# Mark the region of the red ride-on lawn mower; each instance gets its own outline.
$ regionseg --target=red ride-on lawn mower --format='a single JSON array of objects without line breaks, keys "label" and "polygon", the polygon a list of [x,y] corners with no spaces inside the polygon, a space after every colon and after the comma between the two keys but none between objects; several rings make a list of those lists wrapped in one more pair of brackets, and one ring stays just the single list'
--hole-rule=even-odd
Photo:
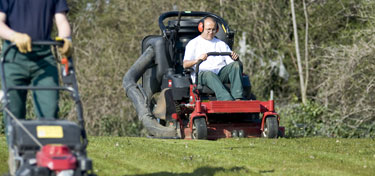
[{"label": "red ride-on lawn mower", "polygon": [[[274,100],[264,101],[256,100],[255,96],[251,93],[251,84],[248,76],[244,74],[242,78],[244,92],[244,96],[248,100],[240,101],[217,101],[214,92],[206,86],[201,86],[197,79],[193,85],[190,76],[192,74],[196,74],[196,79],[199,71],[200,62],[195,66],[195,70],[191,69],[183,69],[183,59],[186,45],[192,39],[199,35],[198,27],[198,23],[203,17],[210,16],[216,19],[219,27],[219,31],[215,36],[226,43],[232,49],[234,34],[225,21],[220,17],[212,13],[204,12],[181,11],[179,12],[169,12],[162,14],[159,18],[159,25],[162,35],[153,35],[145,37],[142,42],[142,54],[133,66],[129,69],[124,78],[123,83],[127,96],[132,100],[137,112],[139,118],[152,137],[165,138],[206,139],[212,139],[236,137],[259,137],[276,138],[284,134],[284,127],[279,127],[280,116],[274,111]],[[231,55],[229,53],[210,52],[207,56],[224,55]],[[142,76],[142,85],[136,84]],[[162,22],[169,17],[167,26]],[[224,85],[229,89],[230,85]]]},{"label": "red ride-on lawn mower", "polygon": [[[24,176],[83,176],[95,175],[92,170],[92,161],[87,157],[86,150],[88,142],[84,125],[83,111],[78,89],[72,58],[63,58],[57,62],[61,64],[61,75],[63,86],[55,87],[15,86],[8,87],[5,79],[4,66],[6,62],[12,62],[11,59],[5,59],[11,48],[15,48],[15,44],[10,44],[8,48],[4,48],[4,53],[1,59],[1,71],[2,85],[4,94],[3,101],[3,109],[5,113],[9,156],[9,169],[11,175]],[[10,111],[9,106],[12,102],[9,101],[8,92],[13,91],[52,91],[58,91],[62,90],[70,92],[76,107],[78,124],[70,121],[53,119],[53,120],[42,119],[34,120],[20,120]],[[56,53],[56,46],[62,46],[64,41],[36,41],[31,44],[40,46],[45,45],[54,47]]]}]

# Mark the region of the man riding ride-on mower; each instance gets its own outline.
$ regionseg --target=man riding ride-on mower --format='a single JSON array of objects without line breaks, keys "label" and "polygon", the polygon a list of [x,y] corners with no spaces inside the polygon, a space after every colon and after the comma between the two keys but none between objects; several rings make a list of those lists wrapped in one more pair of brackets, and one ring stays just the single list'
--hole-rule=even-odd
[{"label": "man riding ride-on mower", "polygon": [[[149,133],[149,137],[164,138],[203,139],[214,139],[234,137],[259,137],[276,138],[283,135],[284,128],[279,126],[279,115],[275,112],[273,100],[259,101],[251,92],[251,86],[249,77],[242,73],[242,66],[237,54],[231,50],[234,43],[234,33],[224,19],[214,13],[193,11],[172,11],[161,14],[159,18],[160,35],[150,35],[145,37],[142,42],[142,54],[124,76],[123,85],[126,94],[133,103],[140,120]],[[141,78],[141,84],[137,81]],[[243,99],[245,101],[233,101]]]},{"label": "man riding ride-on mower", "polygon": [[[234,52],[232,52],[228,45],[224,42],[214,37],[219,29],[218,25],[215,19],[211,17],[204,17],[199,23],[199,28],[202,34],[193,39],[187,44],[183,64],[183,68],[190,68],[197,64],[200,60],[204,61],[200,65],[199,79],[200,84],[207,86],[215,92],[217,99],[222,101],[229,100],[238,100],[243,99],[242,70],[242,65],[238,62],[234,62],[238,60],[238,55]],[[231,57],[227,56],[212,56],[208,57],[207,52],[231,52]],[[222,83],[229,83],[230,81],[231,85],[230,94]],[[191,74],[192,80],[195,81],[195,74]]]},{"label": "man riding ride-on mower", "polygon": [[[87,140],[82,113],[82,106],[79,96],[72,58],[71,30],[66,14],[69,10],[66,0],[0,0],[0,36],[3,40],[1,67],[2,88],[4,92],[3,106],[9,154],[9,170],[11,175],[26,175],[30,176],[39,175],[87,175],[91,170],[91,160],[86,157]],[[73,122],[58,119],[58,112],[59,90],[70,91],[75,103],[77,110],[79,125]],[[28,89],[33,91],[33,101],[36,115],[39,120],[26,120],[26,102]],[[53,24],[55,20],[58,32],[58,38],[55,42],[50,39]],[[58,62],[66,67],[61,69],[63,86],[59,86],[59,77]],[[56,59],[52,51],[51,46],[57,47],[61,56],[61,60]]]}]

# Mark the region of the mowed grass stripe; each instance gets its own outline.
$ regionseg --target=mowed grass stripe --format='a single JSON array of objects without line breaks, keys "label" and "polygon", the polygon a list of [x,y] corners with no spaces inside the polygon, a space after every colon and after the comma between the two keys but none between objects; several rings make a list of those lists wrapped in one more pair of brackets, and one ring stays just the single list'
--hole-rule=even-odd
[{"label": "mowed grass stripe", "polygon": [[[168,160],[162,164],[154,163],[154,165],[164,168],[164,171],[169,171],[172,173],[178,173],[182,171],[192,172],[200,166],[216,166],[222,168],[228,168],[240,166],[251,171],[257,170],[258,172],[271,171],[275,174],[288,173],[288,170],[295,174],[312,173],[322,173],[339,174],[346,173],[343,175],[360,174],[369,174],[368,169],[363,170],[361,161],[357,167],[350,164],[352,167],[343,166],[335,160],[349,160],[353,156],[344,157],[340,154],[335,157],[327,157],[327,151],[334,151],[342,147],[335,144],[336,139],[327,140],[318,138],[302,139],[280,139],[276,140],[258,139],[245,139],[237,140],[233,139],[214,141],[195,141],[150,139],[142,138],[133,138],[132,141],[142,140],[142,146],[152,146],[152,149],[146,149],[138,148],[141,150],[149,150],[153,154],[141,156],[144,158],[151,157],[151,160]],[[326,144],[320,145],[320,139],[324,142],[335,143],[331,146]],[[148,173],[153,170],[151,165],[146,172]],[[300,163],[295,166],[290,166],[292,162]],[[168,161],[172,161],[173,167],[171,167]],[[329,146],[326,150],[321,148],[325,146]],[[326,160],[327,163],[323,164],[321,160]],[[362,171],[356,172],[360,167]],[[191,169],[182,168],[187,166]],[[305,167],[310,169],[300,169]],[[155,170],[160,172],[160,168]],[[331,149],[332,146],[337,149]],[[329,164],[331,162],[337,164]],[[159,154],[160,156],[154,154]]]},{"label": "mowed grass stripe", "polygon": [[[223,139],[215,141],[173,140],[126,137],[89,137],[90,143],[88,149],[89,157],[93,159],[94,163],[94,167],[98,175],[108,175],[112,176],[121,175],[182,175],[186,176],[197,175],[374,175],[375,171],[375,143],[373,139],[346,139],[324,138],[272,139],[271,140],[258,138],[248,139]],[[0,173],[6,172],[7,168],[5,164],[7,155],[5,138],[0,136],[0,144],[2,149],[0,153],[0,162],[4,163],[0,167]]]},{"label": "mowed grass stripe", "polygon": [[[126,173],[127,172],[139,172],[142,170],[137,167],[135,167],[127,162],[129,160],[124,160],[123,156],[127,156],[124,154],[124,150],[118,149],[120,148],[112,147],[116,144],[112,144],[113,142],[111,138],[91,137],[90,138],[90,142],[88,150],[89,156],[91,158],[94,160],[94,166],[95,172],[102,173],[102,175],[122,175]],[[114,167],[119,168],[114,170],[106,169],[107,168],[112,168]],[[95,138],[95,140],[91,139]]]}]

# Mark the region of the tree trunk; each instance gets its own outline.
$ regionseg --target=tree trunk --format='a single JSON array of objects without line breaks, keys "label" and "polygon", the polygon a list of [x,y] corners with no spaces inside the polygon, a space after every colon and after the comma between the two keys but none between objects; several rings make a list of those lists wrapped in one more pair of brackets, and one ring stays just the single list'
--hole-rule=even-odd
[{"label": "tree trunk", "polygon": [[306,104],[306,92],[304,91],[305,89],[304,80],[302,67],[300,54],[299,47],[298,37],[296,21],[294,6],[294,0],[290,0],[291,4],[292,17],[293,23],[293,27],[295,40],[295,44],[297,60],[298,70],[300,81],[300,88],[302,99],[303,104]]},{"label": "tree trunk", "polygon": [[304,87],[305,89],[303,90],[305,95],[307,94],[307,87],[308,83],[309,75],[308,54],[308,35],[309,29],[308,14],[305,0],[303,0],[303,4],[305,19],[305,77],[305,82]]}]

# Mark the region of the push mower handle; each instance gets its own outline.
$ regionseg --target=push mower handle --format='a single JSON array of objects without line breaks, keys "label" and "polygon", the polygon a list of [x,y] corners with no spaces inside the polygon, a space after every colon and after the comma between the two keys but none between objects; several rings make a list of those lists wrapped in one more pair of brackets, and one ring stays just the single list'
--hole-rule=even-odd
[{"label": "push mower handle", "polygon": [[[1,59],[0,66],[1,70],[0,73],[2,80],[1,80],[3,87],[3,89],[7,92],[11,90],[65,90],[71,92],[75,92],[71,89],[66,87],[43,87],[23,86],[13,86],[8,88],[6,85],[5,78],[4,67],[6,59],[5,59],[7,55],[12,48],[16,47],[16,44],[14,43],[10,43],[4,51],[3,55]],[[64,42],[63,40],[59,41],[45,40],[41,40],[43,41],[33,41],[32,40],[31,45],[36,46],[63,46]]]},{"label": "push mower handle", "polygon": [[[65,41],[60,41],[44,40],[46,41],[42,40],[44,41],[35,41],[31,42],[32,45],[45,46],[63,46],[64,42]],[[10,50],[11,48],[16,47],[16,44],[15,43],[11,43],[4,51],[3,58],[2,57],[2,62],[4,62],[6,57],[6,56]]]},{"label": "push mower handle", "polygon": [[[65,87],[45,87],[37,88],[30,86],[14,86],[10,88],[7,88],[5,81],[4,65],[6,60],[7,59],[5,59],[7,55],[12,48],[16,47],[16,44],[14,43],[10,43],[4,50],[1,60],[0,64],[1,70],[1,75],[3,87],[7,90],[5,91],[12,90],[46,90],[50,89],[57,90],[66,90],[72,92],[72,90]],[[63,46],[64,42],[63,40],[59,41],[46,40],[43,40],[39,41],[33,41],[32,40],[31,45],[36,46]]]},{"label": "push mower handle", "polygon": [[57,46],[63,46],[64,42],[63,40],[59,41],[51,41],[48,40],[44,41],[34,41],[33,40],[32,45],[38,45],[42,46],[44,45],[48,45],[52,46],[50,45]]}]

